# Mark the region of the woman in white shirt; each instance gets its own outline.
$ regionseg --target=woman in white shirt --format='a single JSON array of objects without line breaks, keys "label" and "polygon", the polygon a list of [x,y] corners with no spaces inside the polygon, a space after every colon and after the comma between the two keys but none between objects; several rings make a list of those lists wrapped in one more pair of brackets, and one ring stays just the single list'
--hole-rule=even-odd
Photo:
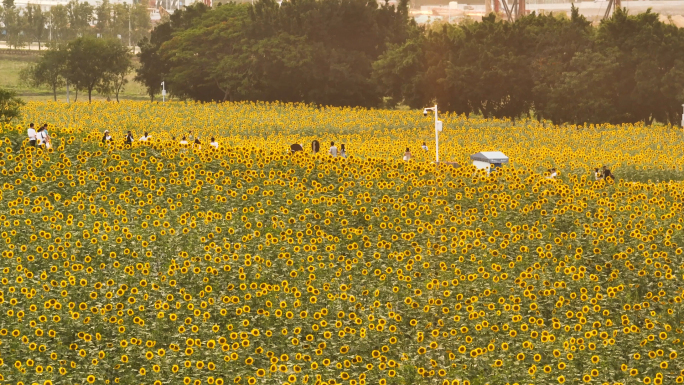
[{"label": "woman in white shirt", "polygon": [[45,130],[42,126],[37,132],[36,136],[37,140],[37,143],[38,147],[42,147],[41,148],[46,145],[47,137],[44,130]]},{"label": "woman in white shirt", "polygon": [[148,140],[149,136],[147,132],[144,132],[144,134],[139,140],[139,141],[144,142],[146,142]]},{"label": "woman in white shirt", "polygon": [[331,142],[330,148],[329,151],[329,155],[336,157],[338,153],[338,150],[334,143],[335,142]]},{"label": "woman in white shirt", "polygon": [[216,149],[218,149],[219,145],[218,142],[216,142],[214,137],[211,138],[210,146],[211,146]]},{"label": "woman in white shirt", "polygon": [[404,154],[403,159],[405,161],[409,161],[411,158],[411,154],[409,148],[406,148],[406,150]]},{"label": "woman in white shirt", "polygon": [[51,137],[49,134],[48,129],[48,125],[46,122],[43,126],[43,132],[42,130],[43,138],[44,142],[47,149],[48,149],[52,148],[51,141]]}]

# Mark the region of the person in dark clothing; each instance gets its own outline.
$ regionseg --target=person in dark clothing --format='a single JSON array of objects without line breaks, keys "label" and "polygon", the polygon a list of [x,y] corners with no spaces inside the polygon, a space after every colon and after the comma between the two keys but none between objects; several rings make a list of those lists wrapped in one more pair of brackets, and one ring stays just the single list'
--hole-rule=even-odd
[{"label": "person in dark clothing", "polygon": [[615,180],[614,176],[613,175],[609,169],[604,165],[602,168],[603,179],[606,181],[608,181],[610,180],[611,182]]},{"label": "person in dark clothing", "polygon": [[112,140],[112,139],[111,135],[110,135],[108,130],[105,130],[102,139],[102,143],[105,144],[106,144]]},{"label": "person in dark clothing", "polygon": [[130,130],[127,133],[125,140],[125,142],[127,145],[131,145],[133,141],[133,136]]},{"label": "person in dark clothing", "polygon": [[594,168],[594,176],[596,181],[602,179],[602,174],[599,170],[598,168]]}]

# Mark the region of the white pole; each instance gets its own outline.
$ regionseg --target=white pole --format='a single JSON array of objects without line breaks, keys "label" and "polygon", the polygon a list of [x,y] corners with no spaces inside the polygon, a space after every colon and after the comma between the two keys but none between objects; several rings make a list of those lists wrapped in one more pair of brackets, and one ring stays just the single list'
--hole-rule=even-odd
[{"label": "white pole", "polygon": [[129,23],[128,23],[129,28],[128,45],[130,50],[131,44],[131,7],[128,8],[129,18]]},{"label": "white pole", "polygon": [[438,110],[437,105],[434,106],[435,126],[435,139],[436,147],[435,145],[436,153],[436,163],[439,163],[439,141],[438,120]]},{"label": "white pole", "polygon": [[[683,112],[681,124],[683,128],[684,126],[684,114]],[[684,108],[684,104],[682,104],[683,109]]]},{"label": "white pole", "polygon": [[67,103],[70,103],[69,92],[69,87],[68,78],[66,81],[66,95]]},{"label": "white pole", "polygon": [[165,88],[165,82],[163,82],[161,83],[162,89],[162,94],[163,102],[165,102],[165,97],[166,93]]}]

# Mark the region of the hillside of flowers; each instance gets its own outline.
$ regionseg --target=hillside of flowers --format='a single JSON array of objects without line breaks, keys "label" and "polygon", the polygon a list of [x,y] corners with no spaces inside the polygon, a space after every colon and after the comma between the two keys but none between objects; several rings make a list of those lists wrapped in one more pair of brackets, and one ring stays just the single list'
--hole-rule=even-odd
[{"label": "hillside of flowers", "polygon": [[[684,382],[682,319],[684,267],[682,131],[671,127],[621,126],[557,127],[544,122],[487,120],[446,115],[440,142],[440,158],[461,163],[462,167],[434,164],[434,122],[419,111],[387,111],[254,103],[218,104],[124,102],[83,104],[29,103],[23,121],[0,129],[0,232],[3,247],[0,262],[0,384],[210,384],[574,384],[671,384]],[[510,165],[489,174],[469,165],[468,154],[500,150],[511,158]],[[42,152],[28,146],[25,127],[30,122],[50,124],[53,148]],[[590,171],[605,164],[617,175],[615,182],[596,181]],[[327,156],[327,142],[345,143],[349,158]],[[178,140],[189,133],[200,138],[202,146],[180,146]],[[313,155],[308,144],[318,138],[324,151]],[[128,129],[137,139],[130,147],[122,141]],[[106,128],[115,139],[110,145],[100,142]],[[400,160],[406,146],[415,154],[410,162]],[[289,154],[291,143],[301,143],[306,151]],[[547,167],[559,169],[559,177],[548,179]],[[220,144],[217,150],[207,144],[213,135]],[[145,132],[151,133],[149,142],[136,141]],[[419,150],[425,140],[430,150]]]}]

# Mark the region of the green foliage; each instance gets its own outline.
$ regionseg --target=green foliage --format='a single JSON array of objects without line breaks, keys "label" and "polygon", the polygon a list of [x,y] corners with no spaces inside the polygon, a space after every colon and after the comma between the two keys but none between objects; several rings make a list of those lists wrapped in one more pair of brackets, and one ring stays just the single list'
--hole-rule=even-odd
[{"label": "green foliage", "polygon": [[8,123],[15,118],[17,118],[21,115],[20,109],[24,102],[19,98],[16,95],[13,91],[6,90],[0,88],[0,123]]},{"label": "green foliage", "polygon": [[79,90],[87,92],[89,101],[92,101],[92,91],[96,90],[105,94],[116,92],[118,98],[118,93],[123,85],[125,74],[129,72],[131,65],[131,56],[126,47],[122,45],[120,41],[113,39],[99,39],[88,37],[84,37],[68,42],[66,56],[65,78]]},{"label": "green foliage", "polygon": [[386,48],[388,44],[401,44],[409,35],[411,27],[405,0],[396,7],[358,0],[309,0],[279,4],[272,0],[261,0],[253,5],[231,3],[211,10],[196,5],[174,14],[169,24],[162,24],[153,31],[150,43],[143,47],[138,78],[152,91],[157,87],[159,68],[173,95],[201,100],[277,100],[290,102],[301,101],[329,105],[347,105],[378,106],[383,96],[371,80],[372,64]]},{"label": "green foliage", "polygon": [[22,16],[21,12],[14,5],[14,1],[5,1],[2,8],[0,10],[0,19],[4,27],[5,37],[6,42],[9,47],[19,48],[24,46],[26,36],[22,33],[24,29],[28,29],[26,22],[26,18]]},{"label": "green foliage", "polygon": [[32,65],[22,70],[20,75],[23,82],[32,87],[48,87],[53,93],[54,100],[57,101],[57,89],[61,87],[65,84],[65,79],[64,75],[66,67],[67,53],[65,46],[57,46],[50,49],[42,55],[39,61]]},{"label": "green foliage", "polygon": [[133,5],[119,4],[112,5],[108,0],[94,6],[86,2],[71,0],[65,5],[59,4],[50,7],[49,11],[43,12],[41,5],[29,4],[21,9],[16,8],[12,1],[5,1],[6,4],[0,7],[0,21],[3,26],[9,46],[17,48],[37,42],[40,49],[45,41],[61,43],[75,38],[99,34],[103,37],[114,38],[121,35],[122,40],[134,44],[148,36],[151,25],[149,13],[145,4],[141,2]]},{"label": "green foliage", "polygon": [[51,35],[51,39],[55,41],[65,41],[69,39],[69,27],[68,14],[66,6],[62,5],[55,5],[50,8],[49,21],[50,27],[49,32]]},{"label": "green foliage", "polygon": [[95,28],[102,37],[114,38],[121,36],[122,41],[127,42],[130,40],[132,44],[140,41],[144,38],[151,27],[150,18],[146,6],[142,3],[131,5],[117,3],[112,5],[108,0],[105,0],[95,8],[96,22]]},{"label": "green foliage", "polygon": [[485,17],[481,23],[471,23],[456,27],[448,26],[413,37],[403,44],[389,48],[374,65],[374,78],[383,92],[397,101],[418,107],[436,99],[444,110],[467,114],[478,113],[485,117],[514,118],[535,114],[538,119],[548,119],[556,123],[599,123],[658,122],[678,124],[681,118],[681,105],[684,101],[684,72],[681,65],[684,61],[684,31],[659,21],[658,15],[648,12],[632,16],[621,10],[595,28],[573,7],[571,18],[559,18],[553,15],[530,15],[512,23],[496,20],[493,14]]},{"label": "green foliage", "polygon": [[24,16],[26,20],[26,25],[27,27],[24,32],[28,37],[29,46],[32,41],[38,42],[40,49],[41,43],[46,39],[46,29],[47,17],[42,11],[41,7],[38,5],[29,4],[24,11]]},{"label": "green foliage", "polygon": [[203,3],[198,3],[175,12],[170,16],[169,21],[159,25],[151,32],[150,39],[143,39],[137,44],[141,51],[137,55],[141,64],[136,70],[135,80],[145,86],[151,99],[161,91],[161,82],[165,80],[170,70],[170,65],[168,61],[163,60],[159,52],[162,44],[170,40],[175,32],[184,30],[190,27],[195,19],[199,18],[203,14],[209,10]]},{"label": "green foliage", "polygon": [[82,36],[90,30],[90,26],[94,19],[94,7],[87,2],[70,1],[66,6],[69,25],[71,33],[78,37]]}]

